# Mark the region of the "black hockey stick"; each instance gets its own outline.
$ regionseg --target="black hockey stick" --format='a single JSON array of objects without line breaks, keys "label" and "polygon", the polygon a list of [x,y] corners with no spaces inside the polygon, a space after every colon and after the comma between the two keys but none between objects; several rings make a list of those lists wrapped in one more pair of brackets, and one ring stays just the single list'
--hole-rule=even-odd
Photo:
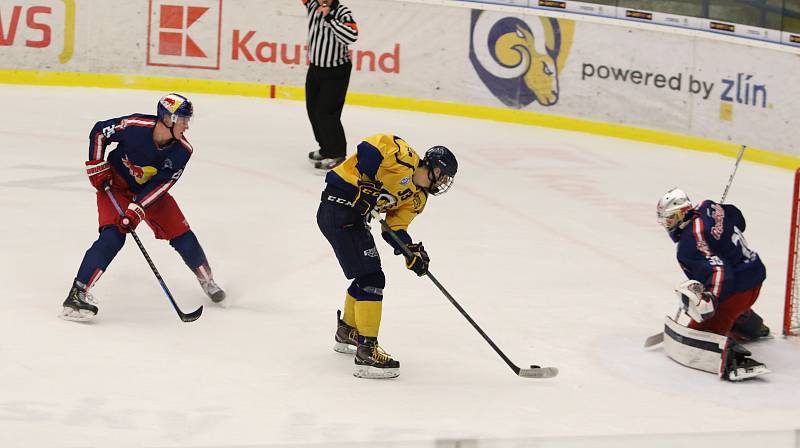
[{"label": "black hockey stick", "polygon": [[[524,378],[550,378],[558,375],[558,369],[554,367],[542,367],[535,365],[522,369],[513,363],[488,336],[431,273],[428,271],[426,275],[463,316],[517,375]],[[387,230],[392,239],[401,247],[404,254],[409,257],[414,256],[403,242],[389,226],[376,210],[372,210],[371,215],[382,224],[383,228]]]},{"label": "black hockey stick", "polygon": [[[742,145],[738,153],[733,170],[729,177],[729,179],[719,202],[720,204],[724,203],[741,160],[746,149],[746,145]],[[645,340],[644,347],[647,348],[658,344],[664,341],[664,333],[662,332],[650,336]],[[682,307],[679,307],[673,319],[677,323]]]},{"label": "black hockey stick", "polygon": [[[202,305],[196,310],[188,314],[181,311],[172,296],[163,279],[160,275],[158,271],[135,231],[131,228],[130,232],[146,260],[152,271],[155,275],[167,297],[180,318],[184,322],[192,322],[198,319],[204,310]],[[111,191],[109,186],[105,186],[105,191],[118,213],[122,216],[124,213],[118,203]]]}]

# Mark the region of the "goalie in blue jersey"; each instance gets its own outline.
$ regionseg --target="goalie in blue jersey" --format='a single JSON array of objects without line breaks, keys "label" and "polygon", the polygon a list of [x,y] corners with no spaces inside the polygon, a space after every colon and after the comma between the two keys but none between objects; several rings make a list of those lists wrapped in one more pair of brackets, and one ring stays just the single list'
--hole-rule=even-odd
[{"label": "goalie in blue jersey", "polygon": [[739,344],[769,335],[769,329],[751,308],[757,299],[766,276],[766,269],[757,253],[749,247],[744,237],[746,222],[742,212],[733,205],[706,200],[694,206],[684,191],[676,188],[663,195],[657,206],[658,221],[667,231],[671,239],[677,243],[677,260],[688,279],[676,288],[682,309],[691,319],[687,328],[667,317],[664,343],[667,354],[680,363],[696,369],[717,373],[724,379],[737,381],[769,372],[763,364],[748,357],[751,353]]}]

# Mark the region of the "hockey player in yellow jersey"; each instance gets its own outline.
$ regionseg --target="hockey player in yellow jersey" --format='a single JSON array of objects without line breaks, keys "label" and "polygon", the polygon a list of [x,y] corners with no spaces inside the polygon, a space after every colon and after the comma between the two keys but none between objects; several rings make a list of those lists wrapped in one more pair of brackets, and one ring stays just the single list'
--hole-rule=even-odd
[{"label": "hockey player in yellow jersey", "polygon": [[[385,277],[381,267],[381,261],[368,223],[373,209],[386,214],[386,222],[414,256],[405,259],[407,268],[421,276],[426,274],[430,259],[421,242],[414,243],[407,230],[410,224],[425,208],[430,195],[441,195],[451,187],[458,167],[456,158],[450,150],[442,146],[435,146],[427,150],[423,159],[400,137],[387,134],[377,134],[367,138],[358,145],[357,152],[327,174],[325,187],[317,214],[317,221],[321,231],[331,245],[346,277],[352,281],[345,295],[344,313],[338,312],[334,351],[354,355],[354,376],[365,378],[392,378],[399,375],[399,363],[379,347],[377,339],[380,325]],[[393,247],[396,255],[402,254],[401,248],[389,235],[386,228],[381,235]]]}]

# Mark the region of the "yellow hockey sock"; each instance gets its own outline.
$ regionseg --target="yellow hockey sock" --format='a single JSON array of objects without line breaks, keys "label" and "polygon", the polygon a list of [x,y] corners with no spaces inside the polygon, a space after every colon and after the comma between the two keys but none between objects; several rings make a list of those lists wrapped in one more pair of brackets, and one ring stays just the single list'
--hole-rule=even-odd
[{"label": "yellow hockey sock", "polygon": [[356,299],[352,297],[348,292],[345,299],[343,318],[344,323],[352,327],[356,327],[356,313],[355,309]]},{"label": "yellow hockey sock", "polygon": [[382,301],[355,301],[355,315],[356,327],[360,335],[368,337],[377,337],[378,335],[380,325],[382,309]]}]

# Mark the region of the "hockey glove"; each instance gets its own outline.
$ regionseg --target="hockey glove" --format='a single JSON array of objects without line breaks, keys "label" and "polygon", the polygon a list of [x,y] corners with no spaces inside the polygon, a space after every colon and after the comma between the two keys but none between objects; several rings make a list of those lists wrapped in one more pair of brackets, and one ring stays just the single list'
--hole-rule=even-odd
[{"label": "hockey glove", "polygon": [[414,272],[419,276],[427,275],[430,259],[421,242],[417,243],[413,243],[406,246],[411,253],[412,257],[405,255],[406,261],[406,267]]},{"label": "hockey glove", "polygon": [[113,177],[113,174],[111,170],[111,166],[105,160],[93,160],[85,162],[87,174],[92,185],[97,191],[103,191],[106,184],[110,185]]},{"label": "hockey glove", "polygon": [[699,323],[709,319],[714,315],[717,304],[717,299],[712,293],[705,291],[703,285],[699,282],[695,280],[687,280],[679,285],[675,290],[680,300],[680,304],[686,314],[693,320]]},{"label": "hockey glove", "polygon": [[382,182],[375,180],[359,180],[358,185],[358,192],[353,202],[353,208],[357,210],[362,216],[367,216],[375,206],[380,195],[382,187]]},{"label": "hockey glove", "polygon": [[140,205],[134,202],[131,202],[123,214],[118,219],[118,226],[121,231],[125,233],[135,229],[138,225],[145,217],[145,211]]}]

